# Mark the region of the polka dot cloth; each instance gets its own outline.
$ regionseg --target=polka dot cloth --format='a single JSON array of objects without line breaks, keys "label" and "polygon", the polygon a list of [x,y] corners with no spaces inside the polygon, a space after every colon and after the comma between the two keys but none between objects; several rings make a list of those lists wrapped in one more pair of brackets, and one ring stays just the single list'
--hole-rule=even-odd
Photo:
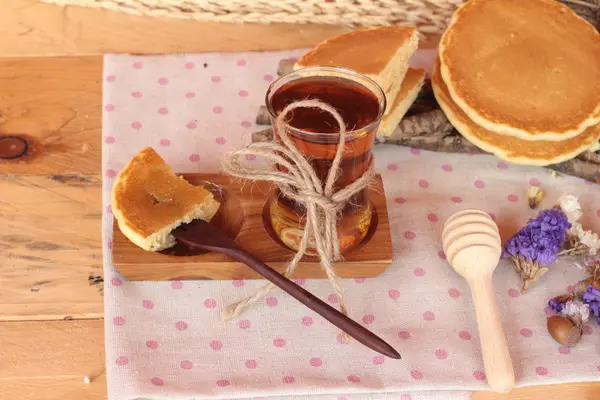
[{"label": "polka dot cloth", "polygon": [[[275,79],[279,59],[301,55],[302,51],[271,53],[237,53],[148,57],[113,55],[105,57],[103,83],[103,194],[105,257],[106,345],[109,398],[198,398],[263,397],[271,399],[376,400],[421,400],[466,398],[465,391],[486,389],[485,372],[480,356],[478,333],[469,287],[448,265],[439,240],[444,221],[454,212],[475,207],[494,214],[504,238],[514,232],[518,224],[535,215],[526,204],[526,192],[531,183],[540,186],[547,196],[541,207],[548,207],[564,191],[580,196],[588,227],[600,230],[600,188],[572,177],[556,180],[543,169],[509,164],[490,156],[435,153],[388,145],[375,146],[375,167],[383,175],[393,244],[393,262],[382,277],[341,281],[351,317],[382,337],[403,355],[402,361],[388,359],[350,340],[348,344],[330,324],[280,291],[274,290],[240,317],[225,324],[219,320],[220,311],[233,301],[255,292],[264,282],[255,280],[217,281],[128,282],[111,266],[111,236],[110,189],[119,170],[141,147],[153,146],[177,172],[219,171],[222,154],[250,143],[257,109],[269,84]],[[503,259],[493,275],[497,300],[515,365],[519,365],[518,385],[599,380],[597,346],[600,330],[593,326],[574,349],[564,350],[546,334],[545,302],[581,278],[579,269],[557,262],[531,291],[521,295],[518,278],[508,262]],[[336,308],[340,302],[327,281],[298,279],[299,284]],[[378,394],[368,393],[369,388],[377,388]],[[249,158],[247,162],[258,163],[260,159]],[[330,395],[313,397],[321,391]],[[452,389],[460,392],[432,392]]]}]

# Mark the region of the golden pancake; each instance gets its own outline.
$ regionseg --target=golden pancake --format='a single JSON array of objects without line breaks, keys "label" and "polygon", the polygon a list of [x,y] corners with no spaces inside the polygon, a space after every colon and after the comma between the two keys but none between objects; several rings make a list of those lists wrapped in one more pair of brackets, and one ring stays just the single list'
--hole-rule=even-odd
[{"label": "golden pancake", "polygon": [[171,235],[171,231],[183,223],[188,223],[195,219],[210,221],[219,208],[219,204],[214,198],[211,192],[201,187],[192,185],[181,177],[177,176],[153,148],[145,148],[136,155],[120,172],[115,181],[112,192],[112,210],[120,229],[125,236],[135,244],[148,251],[158,251],[173,246],[176,239]]},{"label": "golden pancake", "polygon": [[295,64],[294,69],[312,66],[324,66],[348,68],[356,71],[371,78],[382,88],[388,100],[388,109],[391,102],[395,99],[408,68],[409,59],[418,47],[418,34],[415,28],[386,26],[363,28],[329,38],[301,57]]},{"label": "golden pancake", "polygon": [[579,136],[559,142],[553,141],[526,141],[514,137],[498,134],[485,129],[474,123],[453,101],[440,73],[440,59],[436,58],[432,74],[431,81],[435,96],[440,106],[454,127],[472,143],[483,150],[491,153],[502,159],[513,163],[543,166],[558,163],[571,159],[592,146],[594,142],[600,140],[600,125],[589,127]]},{"label": "golden pancake", "polygon": [[477,124],[499,134],[514,136],[526,140],[560,141],[577,136],[587,128],[600,122],[600,35],[592,25],[578,16],[568,7],[553,0],[470,0],[456,12],[440,43],[441,74],[455,103]]},{"label": "golden pancake", "polygon": [[384,138],[392,134],[400,121],[417,98],[420,90],[424,83],[425,73],[424,69],[409,68],[402,83],[400,90],[386,113],[382,118],[377,133],[378,138]]}]

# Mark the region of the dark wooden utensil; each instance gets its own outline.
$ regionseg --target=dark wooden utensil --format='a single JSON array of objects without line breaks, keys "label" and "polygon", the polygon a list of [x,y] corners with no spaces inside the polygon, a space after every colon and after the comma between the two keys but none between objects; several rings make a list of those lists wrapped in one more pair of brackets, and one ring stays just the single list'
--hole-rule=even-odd
[{"label": "dark wooden utensil", "polygon": [[227,255],[245,264],[303,304],[323,317],[330,322],[367,347],[391,358],[400,359],[400,354],[387,343],[370,331],[313,295],[292,281],[241,249],[228,237],[215,227],[201,220],[197,220],[189,224],[182,225],[172,232],[177,240],[190,246]]}]

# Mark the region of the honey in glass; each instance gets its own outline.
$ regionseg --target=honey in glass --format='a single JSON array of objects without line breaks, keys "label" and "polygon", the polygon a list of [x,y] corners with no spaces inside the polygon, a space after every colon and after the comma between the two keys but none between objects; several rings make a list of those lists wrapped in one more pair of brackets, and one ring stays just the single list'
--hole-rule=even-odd
[{"label": "honey in glass", "polygon": [[[310,67],[297,70],[281,77],[268,88],[266,102],[269,111],[276,140],[281,140],[275,121],[280,112],[289,104],[300,100],[313,99],[319,100],[334,107],[345,123],[346,134],[345,149],[340,165],[340,172],[335,182],[334,192],[348,185],[364,174],[373,162],[372,149],[376,132],[386,106],[385,95],[379,86],[369,78],[354,71],[342,68],[326,67]],[[339,143],[339,124],[331,114],[318,108],[296,108],[286,115],[284,128],[291,140],[308,161],[323,184],[325,183]],[[357,246],[365,238],[370,226],[373,212],[369,197],[369,189],[365,188],[351,197],[343,209],[337,223],[337,234],[342,254]],[[269,203],[270,221],[275,234],[288,247],[297,251],[302,237],[306,216],[306,207],[286,197],[277,189]],[[314,243],[310,243],[306,255],[316,255]]]}]

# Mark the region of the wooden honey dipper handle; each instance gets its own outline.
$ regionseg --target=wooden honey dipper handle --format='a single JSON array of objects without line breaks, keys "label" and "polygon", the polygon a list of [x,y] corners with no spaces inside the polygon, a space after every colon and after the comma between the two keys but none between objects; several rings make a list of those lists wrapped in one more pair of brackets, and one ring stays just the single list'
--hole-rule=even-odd
[{"label": "wooden honey dipper handle", "polygon": [[488,384],[493,391],[503,393],[510,392],[514,386],[515,382],[514,372],[511,358],[506,341],[505,335],[501,324],[492,283],[492,273],[483,275],[475,276],[467,279],[470,286],[475,307],[477,321],[479,330],[483,361]]}]

